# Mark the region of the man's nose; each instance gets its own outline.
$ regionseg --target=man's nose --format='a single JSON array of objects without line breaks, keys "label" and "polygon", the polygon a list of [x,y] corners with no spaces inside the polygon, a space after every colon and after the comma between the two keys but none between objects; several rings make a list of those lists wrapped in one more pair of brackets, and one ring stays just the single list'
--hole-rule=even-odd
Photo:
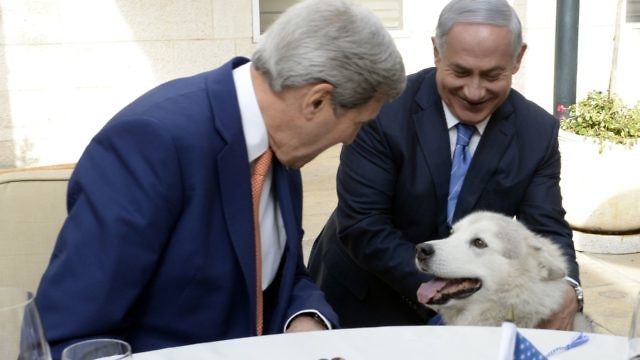
[{"label": "man's nose", "polygon": [[466,100],[473,102],[479,102],[483,100],[485,96],[486,90],[481,80],[477,78],[473,78],[465,85],[463,90]]}]

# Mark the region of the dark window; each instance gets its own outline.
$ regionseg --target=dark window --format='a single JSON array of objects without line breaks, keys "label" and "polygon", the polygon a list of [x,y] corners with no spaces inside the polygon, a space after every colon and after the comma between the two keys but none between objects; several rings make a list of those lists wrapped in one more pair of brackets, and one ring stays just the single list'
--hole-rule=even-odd
[{"label": "dark window", "polygon": [[640,0],[627,0],[626,11],[626,22],[629,23],[640,23]]}]

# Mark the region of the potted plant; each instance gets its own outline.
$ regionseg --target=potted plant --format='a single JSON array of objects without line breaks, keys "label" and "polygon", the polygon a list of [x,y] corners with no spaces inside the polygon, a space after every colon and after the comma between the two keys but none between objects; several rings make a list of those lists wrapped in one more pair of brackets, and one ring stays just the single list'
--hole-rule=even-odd
[{"label": "potted plant", "polygon": [[[609,94],[599,91],[590,91],[583,100],[566,108],[559,104],[558,111],[561,115],[561,129],[576,134],[597,139],[600,146],[600,152],[604,151],[604,146],[608,143],[620,144],[632,147],[640,136],[640,102],[634,107],[626,106],[616,94]],[[568,117],[563,116],[566,112]]]},{"label": "potted plant", "polygon": [[561,185],[563,196],[563,204],[567,212],[566,219],[574,230],[575,249],[593,252],[616,253],[640,252],[640,145],[637,140],[640,136],[640,102],[634,106],[626,106],[615,94],[596,91],[592,91],[584,99],[566,108],[559,106],[557,110],[560,114],[560,130],[559,140],[562,162]]}]

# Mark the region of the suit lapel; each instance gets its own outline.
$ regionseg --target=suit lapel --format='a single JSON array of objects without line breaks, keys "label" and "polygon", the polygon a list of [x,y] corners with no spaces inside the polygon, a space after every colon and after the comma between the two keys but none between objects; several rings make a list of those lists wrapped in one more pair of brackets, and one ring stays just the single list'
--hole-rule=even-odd
[{"label": "suit lapel", "polygon": [[276,194],[284,225],[286,238],[285,247],[283,258],[286,260],[288,256],[297,254],[300,249],[300,241],[301,235],[297,224],[301,223],[301,219],[299,219],[301,213],[301,209],[294,209],[295,202],[301,200],[298,194],[295,199],[296,194],[292,194],[291,183],[294,179],[288,172],[296,170],[288,170],[276,160],[274,163],[274,180],[276,188]]},{"label": "suit lapel", "polygon": [[446,226],[446,211],[451,165],[451,159],[449,137],[441,101],[435,85],[435,71],[426,77],[420,89],[417,93],[415,100],[418,105],[417,110],[413,114],[418,139],[420,143],[422,152],[434,184],[437,198],[438,219],[436,223],[444,225],[438,230],[442,234],[448,233]]},{"label": "suit lapel", "polygon": [[281,320],[285,317],[287,308],[286,301],[281,299],[288,299],[294,285],[297,263],[298,265],[297,257],[302,256],[301,249],[301,242],[302,234],[300,229],[301,227],[302,200],[301,195],[301,180],[298,170],[288,170],[274,158],[273,177],[274,185],[279,211],[281,212],[285,233],[285,244],[283,253],[280,263],[280,267],[279,276],[274,279],[274,284],[270,285],[277,293],[277,298],[271,300],[278,304],[272,308],[271,321],[269,323],[270,332],[280,332],[279,325]]},{"label": "suit lapel", "polygon": [[256,273],[254,256],[246,256],[255,252],[255,246],[252,222],[248,223],[247,219],[251,219],[252,209],[250,178],[250,170],[247,151],[232,73],[232,69],[246,63],[247,59],[235,58],[210,74],[207,80],[207,85],[216,128],[227,143],[217,156],[220,190],[223,212],[233,247],[235,251],[237,260],[240,264],[250,296],[255,302],[255,283]]},{"label": "suit lapel", "polygon": [[513,109],[507,99],[503,105],[496,110],[489,121],[480,142],[477,147],[465,178],[456,207],[454,215],[454,221],[473,210],[477,202],[491,175],[495,172],[498,165],[513,138],[515,130],[513,125],[510,120]]}]

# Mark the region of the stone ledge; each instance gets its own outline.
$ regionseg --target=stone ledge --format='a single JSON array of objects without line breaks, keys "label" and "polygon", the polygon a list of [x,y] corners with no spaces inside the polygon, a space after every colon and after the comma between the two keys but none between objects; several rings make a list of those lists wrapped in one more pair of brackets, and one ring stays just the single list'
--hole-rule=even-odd
[{"label": "stone ledge", "polygon": [[573,238],[575,250],[592,253],[611,254],[623,254],[636,253],[640,252],[640,234],[618,235],[604,235],[585,233],[574,230],[573,233]]}]

